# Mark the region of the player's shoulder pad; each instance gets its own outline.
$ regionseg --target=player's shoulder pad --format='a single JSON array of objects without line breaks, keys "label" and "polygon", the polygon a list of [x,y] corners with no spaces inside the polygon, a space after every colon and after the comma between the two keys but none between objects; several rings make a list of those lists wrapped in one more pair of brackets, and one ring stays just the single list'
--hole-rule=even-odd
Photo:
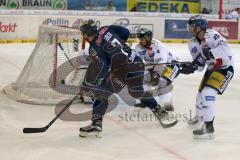
[{"label": "player's shoulder pad", "polygon": [[121,40],[126,41],[127,41],[127,40],[129,37],[130,33],[128,29],[124,27],[116,25],[111,25],[110,24],[109,29],[117,35]]},{"label": "player's shoulder pad", "polygon": [[205,33],[204,38],[207,40],[211,39],[216,40],[218,36],[219,37],[222,37],[220,33],[213,29],[207,29]]},{"label": "player's shoulder pad", "polygon": [[160,41],[156,39],[152,39],[151,44],[154,45],[158,45],[162,44]]}]

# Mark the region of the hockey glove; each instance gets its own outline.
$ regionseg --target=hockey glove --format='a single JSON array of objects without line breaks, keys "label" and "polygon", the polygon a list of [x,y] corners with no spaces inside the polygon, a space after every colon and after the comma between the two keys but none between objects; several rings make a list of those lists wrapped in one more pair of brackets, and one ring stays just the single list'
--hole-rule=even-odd
[{"label": "hockey glove", "polygon": [[196,67],[198,66],[192,63],[190,64],[182,64],[180,69],[180,73],[183,74],[189,74],[194,73],[195,69],[196,71],[198,67]]},{"label": "hockey glove", "polygon": [[194,65],[202,67],[205,65],[206,61],[201,55],[200,53],[194,60],[192,63]]},{"label": "hockey glove", "polygon": [[213,59],[214,57],[210,49],[212,48],[207,47],[209,48],[202,48],[203,55],[205,56],[207,60]]}]

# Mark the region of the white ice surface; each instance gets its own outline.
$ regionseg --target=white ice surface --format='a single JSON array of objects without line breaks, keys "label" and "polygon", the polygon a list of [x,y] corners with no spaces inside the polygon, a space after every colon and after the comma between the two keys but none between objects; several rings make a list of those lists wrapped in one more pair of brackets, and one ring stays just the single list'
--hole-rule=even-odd
[{"label": "white ice surface", "polygon": [[[25,127],[39,127],[44,126],[55,116],[54,111],[54,106],[38,106],[18,103],[9,99],[1,92],[0,95],[0,159],[3,160],[99,160],[199,160],[239,160],[240,158],[240,89],[240,45],[231,45],[234,52],[235,64],[235,75],[223,96],[217,96],[216,115],[215,120],[216,138],[212,140],[199,141],[192,138],[192,131],[187,126],[184,117],[175,127],[168,129],[164,129],[155,121],[155,122],[138,120],[132,116],[132,121],[121,118],[128,114],[128,115],[137,113],[130,107],[121,102],[116,110],[111,113],[106,115],[103,126],[103,137],[99,139],[95,138],[86,139],[78,137],[79,127],[86,125],[90,121],[84,122],[77,121],[71,122],[57,120],[47,132],[39,134],[23,134],[21,130]],[[32,51],[34,44],[11,44],[5,45],[1,44],[0,49],[0,89],[9,84],[15,81]],[[175,110],[175,114],[190,116],[189,110],[194,111],[195,97],[203,72],[188,76],[180,75],[174,83],[173,100]],[[190,59],[186,44],[167,44],[170,50],[182,59]],[[72,111],[78,112],[88,107],[76,104],[71,107]],[[150,113],[147,109],[140,112],[141,114]]]}]

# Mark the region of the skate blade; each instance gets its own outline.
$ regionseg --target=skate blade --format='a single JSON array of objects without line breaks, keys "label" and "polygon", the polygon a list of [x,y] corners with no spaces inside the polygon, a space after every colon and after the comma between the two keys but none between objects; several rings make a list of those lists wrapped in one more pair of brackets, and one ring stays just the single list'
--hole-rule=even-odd
[{"label": "skate blade", "polygon": [[102,138],[101,132],[94,132],[90,133],[86,132],[80,132],[79,137],[84,138]]},{"label": "skate blade", "polygon": [[198,135],[193,135],[193,138],[196,139],[202,140],[207,139],[214,139],[215,137],[214,133],[206,133],[208,134]]}]

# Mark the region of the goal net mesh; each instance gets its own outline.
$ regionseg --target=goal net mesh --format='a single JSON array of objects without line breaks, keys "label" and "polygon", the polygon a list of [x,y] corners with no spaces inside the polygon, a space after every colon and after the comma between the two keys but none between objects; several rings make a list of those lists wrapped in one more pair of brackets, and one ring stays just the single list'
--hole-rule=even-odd
[{"label": "goal net mesh", "polygon": [[35,47],[32,53],[24,67],[16,82],[4,88],[4,92],[11,98],[19,102],[34,104],[54,105],[66,99],[70,99],[79,92],[78,90],[79,86],[83,79],[86,69],[80,69],[81,65],[78,59],[79,53],[82,49],[83,42],[82,41],[82,37],[80,33],[77,29],[63,27],[42,25],[39,29],[38,36]]}]

